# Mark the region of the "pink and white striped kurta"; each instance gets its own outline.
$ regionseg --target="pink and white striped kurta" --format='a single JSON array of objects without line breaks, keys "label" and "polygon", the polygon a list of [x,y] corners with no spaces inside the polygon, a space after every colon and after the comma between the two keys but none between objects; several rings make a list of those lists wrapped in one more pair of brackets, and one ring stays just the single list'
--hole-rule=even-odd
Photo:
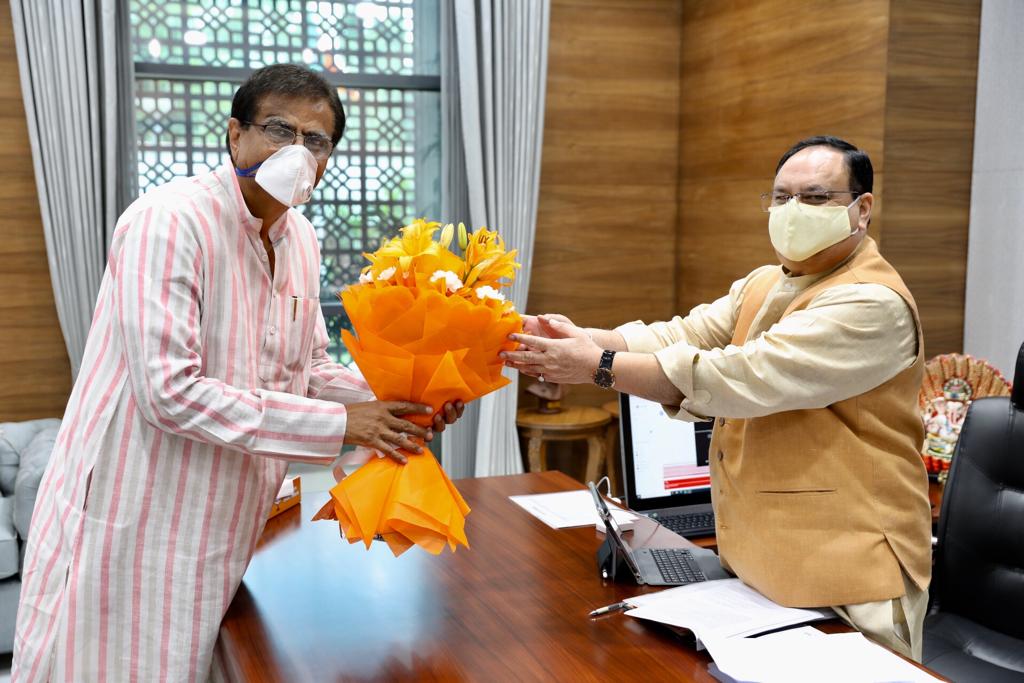
[{"label": "pink and white striped kurta", "polygon": [[246,208],[230,163],[212,173],[171,183],[140,198],[121,217],[114,238],[83,362],[35,508],[25,564],[15,643],[13,681],[178,681],[207,679],[220,622],[241,580],[289,460],[330,463],[338,456],[346,427],[346,403],[373,399],[364,380],[326,357],[327,334],[319,303],[320,253],[313,227],[298,211],[290,210],[268,231],[277,257],[273,278],[259,234],[261,224]]}]

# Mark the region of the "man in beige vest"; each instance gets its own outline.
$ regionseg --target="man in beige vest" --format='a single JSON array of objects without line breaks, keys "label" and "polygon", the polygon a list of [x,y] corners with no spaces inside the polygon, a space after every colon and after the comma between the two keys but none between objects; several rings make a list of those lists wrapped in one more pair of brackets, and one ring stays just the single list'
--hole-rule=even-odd
[{"label": "man in beige vest", "polygon": [[762,197],[770,238],[781,264],[761,267],[734,283],[726,296],[667,322],[626,324],[613,331],[579,328],[560,315],[528,317],[520,349],[507,354],[507,363],[524,373],[559,383],[594,383],[661,402],[672,416],[686,420],[715,419],[710,458],[717,537],[722,564],[768,597],[790,607],[833,607],[845,621],[899,652],[919,660],[930,573],[930,511],[925,470],[917,451],[924,435],[915,404],[923,369],[921,328],[913,296],[866,232],[871,217],[873,172],[869,156],[843,140],[821,136],[799,142],[779,159],[773,190]]}]

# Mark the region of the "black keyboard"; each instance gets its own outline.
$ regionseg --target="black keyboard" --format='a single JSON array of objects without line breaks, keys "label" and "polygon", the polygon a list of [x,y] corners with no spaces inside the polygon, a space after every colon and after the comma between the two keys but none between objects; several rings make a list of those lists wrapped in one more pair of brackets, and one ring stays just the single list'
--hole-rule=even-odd
[{"label": "black keyboard", "polygon": [[705,576],[688,549],[671,548],[673,549],[651,549],[650,553],[666,584],[687,584],[706,580]]},{"label": "black keyboard", "polygon": [[674,532],[682,536],[702,535],[694,532],[702,532],[713,531],[715,527],[714,512],[701,512],[665,517],[658,517],[657,521],[662,525]]}]

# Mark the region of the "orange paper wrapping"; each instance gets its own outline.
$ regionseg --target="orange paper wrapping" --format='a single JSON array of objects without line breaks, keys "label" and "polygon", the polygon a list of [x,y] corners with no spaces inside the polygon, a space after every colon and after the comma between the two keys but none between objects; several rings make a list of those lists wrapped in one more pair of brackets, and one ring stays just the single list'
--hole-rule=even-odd
[{"label": "orange paper wrapping", "polygon": [[[507,336],[522,329],[520,316],[503,312],[504,307],[444,294],[443,285],[433,287],[422,274],[410,274],[420,286],[382,286],[374,282],[350,286],[340,295],[358,336],[342,331],[343,341],[379,400],[409,400],[432,406],[436,415],[446,402],[460,400],[467,403],[507,384],[498,352],[516,347]],[[425,449],[422,454],[403,453],[409,458],[405,466],[389,458],[373,458],[330,490],[332,499],[313,519],[337,519],[348,542],[363,541],[367,548],[376,534],[383,538],[396,557],[415,544],[436,555],[447,545],[454,551],[458,544],[469,546],[463,524],[469,508],[432,453]],[[432,416],[407,416],[408,420],[427,427],[432,421]]]}]

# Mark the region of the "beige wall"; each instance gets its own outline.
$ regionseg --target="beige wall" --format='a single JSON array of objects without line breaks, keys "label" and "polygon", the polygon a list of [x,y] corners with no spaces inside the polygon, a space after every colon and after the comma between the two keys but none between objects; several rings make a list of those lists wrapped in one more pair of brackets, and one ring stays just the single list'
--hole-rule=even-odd
[{"label": "beige wall", "polygon": [[0,331],[0,422],[62,415],[70,390],[70,367],[54,304],[35,183],[18,71],[9,2],[0,3],[0,130],[4,131],[0,143]]}]

